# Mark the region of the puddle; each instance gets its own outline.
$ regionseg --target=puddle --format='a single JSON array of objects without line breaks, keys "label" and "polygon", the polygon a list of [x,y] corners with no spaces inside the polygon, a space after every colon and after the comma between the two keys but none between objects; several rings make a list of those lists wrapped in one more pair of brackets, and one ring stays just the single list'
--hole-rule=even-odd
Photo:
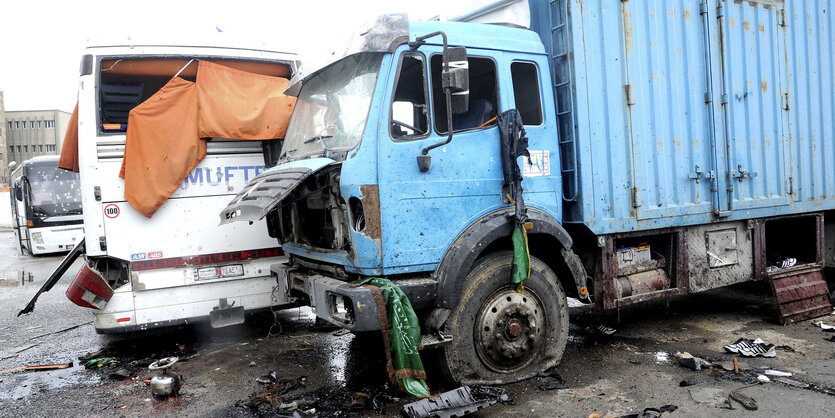
[{"label": "puddle", "polygon": [[32,282],[32,273],[25,271],[5,271],[0,273],[0,287],[19,287],[23,286]]},{"label": "puddle", "polygon": [[0,400],[15,400],[27,397],[35,393],[44,392],[68,387],[80,384],[88,385],[97,383],[101,381],[101,377],[95,374],[87,372],[83,366],[75,362],[73,367],[62,369],[47,371],[23,371],[2,375],[4,391],[0,391]]}]

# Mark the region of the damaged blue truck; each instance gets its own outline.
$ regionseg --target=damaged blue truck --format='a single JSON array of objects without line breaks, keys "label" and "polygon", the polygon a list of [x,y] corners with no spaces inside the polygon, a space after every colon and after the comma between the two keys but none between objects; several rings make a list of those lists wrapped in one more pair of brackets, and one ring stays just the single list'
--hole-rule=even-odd
[{"label": "damaged blue truck", "polygon": [[[278,165],[253,179],[221,214],[221,222],[267,220],[269,231],[281,244],[290,262],[271,267],[278,286],[274,296],[286,305],[310,305],[320,318],[355,332],[379,330],[378,309],[368,288],[351,285],[360,278],[387,277],[404,291],[420,318],[424,348],[437,350],[442,374],[462,384],[519,381],[559,363],[568,338],[568,296],[607,311],[650,300],[693,293],[749,281],[770,282],[782,323],[832,312],[823,267],[835,254],[835,225],[829,212],[835,208],[835,93],[831,28],[835,23],[829,1],[775,0],[530,0],[529,28],[477,23],[408,21],[403,15],[386,15],[357,36],[344,56],[292,85],[288,93],[299,96]],[[516,160],[521,174],[531,271],[521,290],[511,283],[512,234],[518,201],[503,170],[500,122],[509,109],[521,119],[527,146]]]}]

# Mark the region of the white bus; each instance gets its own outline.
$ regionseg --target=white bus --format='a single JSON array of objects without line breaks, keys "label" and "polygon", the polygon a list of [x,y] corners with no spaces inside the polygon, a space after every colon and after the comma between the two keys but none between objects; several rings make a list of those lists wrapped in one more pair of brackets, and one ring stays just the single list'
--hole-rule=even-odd
[{"label": "white bus", "polygon": [[14,170],[11,176],[12,190],[11,199],[12,224],[20,254],[38,255],[70,251],[83,237],[83,224],[79,174],[58,168],[58,156],[40,156],[22,162]]},{"label": "white bus", "polygon": [[[266,226],[257,227],[241,224],[218,226],[217,215],[230,199],[253,177],[275,162],[281,145],[279,140],[259,141],[213,138],[208,140],[207,155],[152,217],[146,218],[125,201],[124,180],[118,176],[124,153],[129,111],[155,93],[176,74],[193,82],[198,61],[208,60],[259,74],[290,78],[296,71],[296,54],[253,48],[225,47],[192,43],[187,46],[162,46],[158,43],[125,45],[98,45],[88,47],[82,59],[78,98],[78,153],[85,236],[83,253],[86,262],[66,293],[75,304],[92,308],[97,333],[121,333],[207,320],[215,327],[243,323],[245,313],[271,308],[275,280],[270,277],[270,265],[281,261],[283,254],[275,239],[268,236]],[[60,267],[49,280],[56,282],[63,272]],[[36,296],[20,314],[32,310]],[[68,268],[72,260],[65,260],[61,267]],[[47,282],[44,291],[53,286]]]}]

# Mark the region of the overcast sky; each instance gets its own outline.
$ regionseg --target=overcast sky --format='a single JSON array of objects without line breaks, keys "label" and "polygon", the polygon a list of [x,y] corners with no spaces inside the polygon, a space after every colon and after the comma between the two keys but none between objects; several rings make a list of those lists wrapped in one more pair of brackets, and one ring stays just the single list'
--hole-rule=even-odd
[{"label": "overcast sky", "polygon": [[89,39],[138,39],[150,35],[157,39],[203,36],[228,36],[237,39],[264,41],[271,45],[300,53],[304,62],[321,62],[332,50],[341,48],[355,29],[382,13],[406,12],[413,18],[423,19],[440,14],[446,15],[473,2],[464,0],[362,0],[358,1],[336,0],[268,1],[234,0],[214,1],[143,0],[130,2],[91,0],[3,0],[0,25],[0,90],[4,90],[6,110],[58,109],[70,112],[76,101],[79,61]]}]

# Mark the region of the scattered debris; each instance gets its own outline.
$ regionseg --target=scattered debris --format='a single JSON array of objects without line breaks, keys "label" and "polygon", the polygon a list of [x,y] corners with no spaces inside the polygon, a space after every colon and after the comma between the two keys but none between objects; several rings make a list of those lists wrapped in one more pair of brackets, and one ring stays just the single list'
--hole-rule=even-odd
[{"label": "scattered debris", "polygon": [[73,362],[68,363],[50,364],[43,365],[21,366],[13,368],[0,371],[0,374],[2,374],[21,370],[32,371],[42,371],[62,369],[68,368],[73,366]]},{"label": "scattered debris", "polygon": [[251,361],[249,365],[250,367],[254,367],[256,364],[256,362],[255,361]]},{"label": "scattered debris", "polygon": [[122,409],[126,408],[126,405],[124,404],[118,404],[113,406],[114,409]]},{"label": "scattered debris", "polygon": [[686,387],[695,385],[699,383],[697,380],[682,380],[679,384],[680,387]]},{"label": "scattered debris", "polygon": [[815,325],[819,327],[822,331],[827,332],[835,332],[835,325],[832,325],[824,324],[823,321],[819,321],[812,323]]},{"label": "scattered debris", "polygon": [[256,377],[256,382],[263,384],[272,384],[276,382],[277,380],[277,376],[275,371],[272,371],[269,373],[261,376],[257,378]]},{"label": "scattered debris", "polygon": [[743,389],[760,384],[758,383],[754,383],[736,389],[730,392],[727,403],[732,408],[730,400],[738,401],[745,409],[752,410],[757,410],[758,406],[757,402],[753,398],[739,391]]},{"label": "scattered debris", "polygon": [[775,346],[771,344],[767,344],[762,340],[758,338],[753,340],[741,338],[733,344],[727,345],[723,347],[726,351],[742,355],[748,357],[762,356],[771,358],[776,356]]},{"label": "scattered debris", "polygon": [[367,410],[368,405],[370,401],[370,397],[368,394],[361,392],[356,392],[348,408],[352,411],[363,411]]},{"label": "scattered debris", "polygon": [[545,391],[560,389],[564,389],[568,387],[560,374],[556,372],[556,367],[553,367],[545,371],[539,373],[535,376],[538,380],[549,379],[540,385],[538,389]]},{"label": "scattered debris", "polygon": [[96,368],[100,368],[105,365],[109,364],[115,361],[115,359],[111,357],[101,357],[89,360],[84,363],[85,368],[89,369]]},{"label": "scattered debris", "polygon": [[771,381],[767,376],[763,375],[759,375],[758,374],[757,379],[760,383],[768,383]]},{"label": "scattered debris", "polygon": [[423,418],[436,417],[443,418],[461,416],[473,413],[484,408],[494,405],[498,400],[490,399],[477,400],[472,393],[470,387],[463,386],[451,391],[445,392],[432,398],[424,398],[415,402],[408,404],[403,407],[403,415],[409,418]]},{"label": "scattered debris", "polygon": [[655,353],[655,359],[656,363],[665,363],[669,362],[669,353],[661,351],[659,351]]},{"label": "scattered debris", "polygon": [[828,338],[823,339],[826,341],[835,342],[835,335],[831,336]]},{"label": "scattered debris", "polygon": [[78,361],[84,362],[100,357],[104,354],[105,349],[100,349],[97,351],[91,352],[84,355],[78,357]]},{"label": "scattered debris", "polygon": [[40,345],[40,342],[36,343],[28,344],[13,348],[1,354],[0,355],[0,360],[16,357],[19,353]]},{"label": "scattered debris", "polygon": [[332,331],[332,335],[337,336],[343,336],[351,333],[352,332],[348,329],[344,328],[340,328],[333,332]]},{"label": "scattered debris", "polygon": [[774,380],[777,382],[779,382],[793,387],[805,389],[810,387],[810,385],[806,383],[792,379],[789,379],[785,377],[780,377]]},{"label": "scattered debris", "polygon": [[108,377],[115,380],[124,380],[130,378],[134,374],[135,370],[130,370],[126,368],[121,368],[109,373]]},{"label": "scattered debris", "polygon": [[754,384],[759,383],[757,376],[758,374],[747,371],[742,371],[738,373],[736,372],[727,372],[716,377],[715,379],[719,381],[729,381],[742,383],[747,384]]},{"label": "scattered debris", "polygon": [[764,371],[765,375],[781,377],[791,377],[793,374],[789,372],[782,371],[773,369],[768,369]]},{"label": "scattered debris", "polygon": [[696,371],[700,371],[704,367],[709,368],[712,364],[703,359],[695,357],[688,352],[680,353],[682,352],[676,352],[675,357],[677,361],[680,366],[687,367],[691,369]]}]

